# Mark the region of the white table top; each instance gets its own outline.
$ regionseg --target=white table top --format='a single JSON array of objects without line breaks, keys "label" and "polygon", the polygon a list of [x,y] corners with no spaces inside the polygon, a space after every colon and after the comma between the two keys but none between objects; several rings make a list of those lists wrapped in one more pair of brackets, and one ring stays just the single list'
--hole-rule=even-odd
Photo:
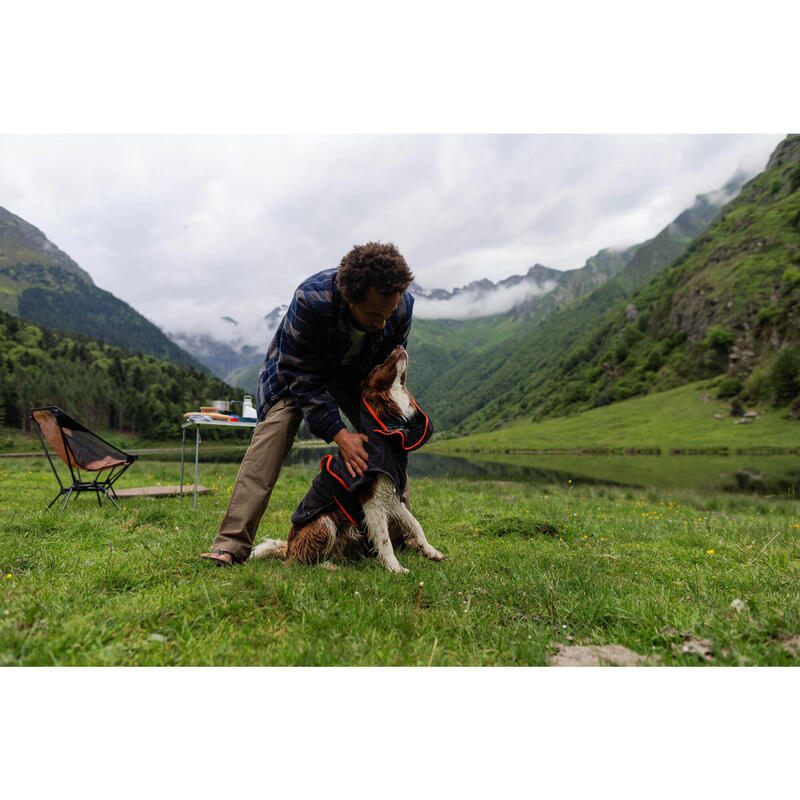
[{"label": "white table top", "polygon": [[182,430],[189,427],[228,427],[251,428],[255,427],[258,422],[257,418],[249,420],[241,419],[237,421],[229,421],[209,419],[194,419],[188,418],[181,425]]}]

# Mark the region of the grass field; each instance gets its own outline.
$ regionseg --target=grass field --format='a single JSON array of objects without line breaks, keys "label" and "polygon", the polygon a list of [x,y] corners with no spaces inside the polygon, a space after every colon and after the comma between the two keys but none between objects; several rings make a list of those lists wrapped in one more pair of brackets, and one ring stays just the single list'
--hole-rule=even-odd
[{"label": "grass field", "polygon": [[[789,417],[788,410],[755,406],[763,414],[750,424],[735,424],[735,418],[730,416],[730,402],[715,399],[717,380],[698,382],[665,392],[634,398],[570,416],[551,419],[537,423],[517,421],[491,432],[437,441],[436,449],[442,452],[507,450],[562,450],[592,448],[715,448],[726,447],[733,451],[738,448],[753,448],[800,449],[800,422]],[[724,419],[715,418],[716,414],[724,415]]]},{"label": "grass field", "polygon": [[[418,479],[412,486],[414,509],[432,541],[449,559],[437,565],[409,550],[398,554],[410,575],[391,575],[370,560],[332,570],[262,561],[222,570],[200,560],[197,555],[210,546],[236,473],[236,465],[201,465],[200,481],[214,490],[199,499],[197,513],[176,498],[127,500],[121,513],[85,495],[63,512],[42,510],[53,494],[54,481],[41,459],[0,460],[0,492],[3,497],[0,540],[0,663],[11,665],[544,665],[559,645],[622,645],[658,665],[798,665],[800,661],[800,505],[796,500],[624,490],[564,483],[545,487],[521,483]],[[283,535],[289,516],[313,473],[303,467],[286,467],[260,530],[262,535]],[[124,487],[176,482],[176,464],[139,460],[124,479]]]}]

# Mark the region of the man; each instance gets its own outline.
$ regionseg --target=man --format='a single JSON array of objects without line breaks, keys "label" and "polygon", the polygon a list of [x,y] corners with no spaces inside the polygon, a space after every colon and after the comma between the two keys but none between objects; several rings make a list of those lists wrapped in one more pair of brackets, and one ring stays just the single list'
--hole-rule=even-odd
[{"label": "man", "polygon": [[[335,442],[350,476],[361,476],[367,464],[366,435],[347,431],[339,413],[340,407],[356,427],[359,419],[360,383],[374,366],[382,362],[397,345],[406,346],[412,319],[413,297],[406,291],[414,277],[395,245],[372,242],[353,248],[336,268],[317,273],[300,285],[270,344],[259,378],[258,422],[239,470],[228,507],[210,551],[200,556],[221,565],[240,563],[248,558],[261,517],[265,512],[283,460],[290,448],[303,417],[312,433],[327,442]],[[408,504],[408,486],[402,499]]]}]

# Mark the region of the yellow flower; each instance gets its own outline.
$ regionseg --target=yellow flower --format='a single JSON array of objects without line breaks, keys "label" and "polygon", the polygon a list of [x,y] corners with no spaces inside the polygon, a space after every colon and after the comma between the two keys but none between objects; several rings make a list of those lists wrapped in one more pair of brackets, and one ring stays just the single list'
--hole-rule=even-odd
[{"label": "yellow flower", "polygon": [[706,551],[706,553],[712,555],[715,553],[714,549],[710,549]]}]

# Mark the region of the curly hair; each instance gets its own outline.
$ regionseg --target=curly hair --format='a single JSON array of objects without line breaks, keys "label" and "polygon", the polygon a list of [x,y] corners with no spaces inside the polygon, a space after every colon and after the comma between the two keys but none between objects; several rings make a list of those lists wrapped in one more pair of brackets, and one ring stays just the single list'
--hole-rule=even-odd
[{"label": "curly hair", "polygon": [[363,301],[370,285],[382,294],[388,295],[405,291],[411,283],[414,277],[405,260],[396,247],[392,243],[369,242],[363,245],[356,245],[342,258],[337,275],[339,288],[345,301],[352,304],[357,304]]}]

